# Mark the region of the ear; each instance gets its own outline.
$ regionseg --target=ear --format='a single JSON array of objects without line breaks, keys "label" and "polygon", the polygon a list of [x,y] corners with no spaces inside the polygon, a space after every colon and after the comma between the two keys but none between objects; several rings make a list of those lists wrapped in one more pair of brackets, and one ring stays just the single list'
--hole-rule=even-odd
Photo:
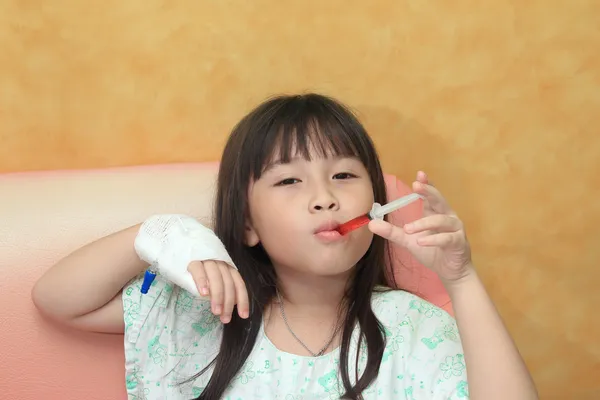
[{"label": "ear", "polygon": [[259,237],[256,231],[252,225],[248,222],[246,223],[245,232],[245,244],[250,247],[253,247],[257,245],[260,241]]}]

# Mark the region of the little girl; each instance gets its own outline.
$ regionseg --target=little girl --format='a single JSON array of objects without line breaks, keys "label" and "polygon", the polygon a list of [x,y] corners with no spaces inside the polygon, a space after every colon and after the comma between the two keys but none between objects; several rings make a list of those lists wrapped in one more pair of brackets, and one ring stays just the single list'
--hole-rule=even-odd
[{"label": "little girl", "polygon": [[[81,330],[124,334],[126,381],[128,399],[273,399],[296,400],[321,399],[534,399],[538,397],[529,373],[473,267],[462,223],[424,173],[419,171],[412,189],[424,197],[424,217],[400,228],[380,219],[343,237],[336,231],[337,225],[369,211],[374,202],[386,203],[385,185],[378,155],[365,129],[349,110],[331,98],[309,94],[274,98],[256,108],[236,125],[223,152],[217,186],[214,232],[185,215],[156,215],[138,225],[95,241],[67,256],[46,272],[33,288],[33,301],[43,314]],[[439,275],[453,302],[456,321],[444,311],[407,292],[387,287],[386,271],[387,241],[408,249],[419,261]],[[157,274],[151,286],[142,290],[144,272],[150,264]]]}]

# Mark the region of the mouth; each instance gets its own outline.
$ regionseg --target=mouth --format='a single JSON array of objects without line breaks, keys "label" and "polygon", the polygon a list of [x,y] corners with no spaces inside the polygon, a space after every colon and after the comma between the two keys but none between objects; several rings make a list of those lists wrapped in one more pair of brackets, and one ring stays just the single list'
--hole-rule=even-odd
[{"label": "mouth", "polygon": [[340,224],[334,221],[329,221],[325,223],[320,225],[314,232],[314,234],[317,234],[329,232],[337,232]]},{"label": "mouth", "polygon": [[334,221],[329,221],[319,226],[314,232],[314,236],[319,240],[326,243],[336,242],[344,238],[338,230],[340,224]]}]

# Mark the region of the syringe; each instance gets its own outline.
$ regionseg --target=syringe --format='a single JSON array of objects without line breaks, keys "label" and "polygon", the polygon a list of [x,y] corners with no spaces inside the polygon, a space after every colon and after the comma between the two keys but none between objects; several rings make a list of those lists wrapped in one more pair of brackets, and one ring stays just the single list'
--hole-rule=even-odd
[{"label": "syringe", "polygon": [[340,234],[344,235],[367,224],[374,219],[383,219],[383,216],[407,205],[419,199],[423,199],[423,197],[415,192],[392,201],[384,205],[380,205],[379,203],[374,203],[370,212],[355,218],[345,223],[340,225],[337,229]]}]

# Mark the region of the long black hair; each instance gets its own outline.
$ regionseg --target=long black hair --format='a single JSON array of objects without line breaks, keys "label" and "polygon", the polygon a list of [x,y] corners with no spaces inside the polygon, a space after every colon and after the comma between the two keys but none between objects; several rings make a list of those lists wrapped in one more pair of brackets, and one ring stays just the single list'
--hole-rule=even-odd
[{"label": "long black hair", "polygon": [[[251,247],[245,245],[245,228],[249,212],[247,195],[250,181],[259,179],[266,165],[279,150],[279,159],[285,162],[297,155],[309,160],[311,148],[325,156],[330,155],[356,157],[364,164],[372,182],[375,202],[386,203],[386,191],[382,170],[376,150],[365,129],[350,109],[334,99],[317,94],[274,97],[253,110],[235,126],[225,147],[219,169],[215,207],[215,232],[225,246],[245,282],[250,300],[250,314],[248,319],[243,319],[234,311],[231,322],[224,325],[219,354],[194,379],[214,367],[211,377],[198,400],[212,400],[221,398],[229,384],[241,369],[254,347],[261,324],[265,307],[274,297],[277,279],[275,270],[261,244]],[[361,399],[361,394],[377,377],[385,345],[385,333],[371,307],[372,292],[380,285],[387,286],[386,267],[386,245],[383,239],[375,235],[368,250],[355,267],[346,294],[346,306],[340,353],[340,372],[345,392],[342,398]],[[368,355],[365,372],[358,377],[358,352],[354,371],[356,383],[352,385],[349,364],[350,341],[357,322],[361,332],[357,352],[365,343]]]}]

